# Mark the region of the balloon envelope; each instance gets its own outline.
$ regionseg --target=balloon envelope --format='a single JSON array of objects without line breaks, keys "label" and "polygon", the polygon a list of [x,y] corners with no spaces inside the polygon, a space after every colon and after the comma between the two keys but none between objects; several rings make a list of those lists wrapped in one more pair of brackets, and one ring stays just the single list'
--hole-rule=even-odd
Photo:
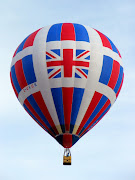
[{"label": "balloon envelope", "polygon": [[63,147],[67,148],[71,147],[86,133],[97,124],[108,111],[115,101],[121,89],[124,75],[123,72],[123,68],[121,56],[117,48],[109,38],[95,29],[78,24],[68,23],[59,23],[61,24],[56,24],[42,28],[29,35],[18,47],[14,53],[11,65],[11,74],[10,72],[11,81],[14,91],[19,101],[31,117],[46,131],[60,143]]}]

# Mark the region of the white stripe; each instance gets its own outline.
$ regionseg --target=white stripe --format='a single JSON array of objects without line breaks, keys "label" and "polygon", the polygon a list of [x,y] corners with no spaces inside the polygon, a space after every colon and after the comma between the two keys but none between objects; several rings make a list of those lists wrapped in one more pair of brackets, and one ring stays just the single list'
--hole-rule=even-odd
[{"label": "white stripe", "polygon": [[[102,46],[99,45],[99,43],[96,43],[92,44],[90,40],[91,48],[91,52],[93,53],[97,53],[103,55],[109,56],[110,57],[114,60],[117,61],[123,68],[122,58],[120,58],[119,54],[118,54],[109,48]],[[97,39],[96,40],[97,42]]]},{"label": "white stripe", "polygon": [[103,54],[110,57],[114,60],[117,61],[123,68],[122,58],[120,58],[119,54],[118,54],[110,49],[106,47],[103,47]]},{"label": "white stripe", "polygon": [[87,80],[84,76],[84,79],[77,78],[79,79],[75,78],[64,78],[62,84],[61,83],[61,78],[52,79],[48,80],[50,81],[50,88],[66,87],[72,87],[81,88],[85,88],[85,87]]},{"label": "white stripe", "polygon": [[25,100],[26,99],[28,99],[26,98],[30,96],[30,95],[39,91],[39,86],[38,88],[37,82],[33,82],[35,83],[30,84],[22,89],[19,94],[18,97],[19,102],[23,105],[23,104]]},{"label": "white stripe", "polygon": [[53,49],[61,49],[62,46],[62,49],[81,49],[85,50],[83,49],[88,50],[90,49],[90,44],[89,42],[79,41],[67,40],[63,40],[65,41],[51,41],[46,43],[47,45],[46,51],[47,49],[47,51]]},{"label": "white stripe", "polygon": [[90,57],[91,55],[90,62],[89,71],[88,76],[84,93],[83,97],[79,111],[75,125],[73,132],[74,135],[76,133],[79,126],[86,112],[94,94],[96,89],[97,89],[98,83],[100,76],[102,68],[103,61],[102,42],[100,37],[97,32],[93,29],[88,27],[86,27],[88,34],[89,34],[91,46],[90,51]]},{"label": "white stripe", "polygon": [[[44,100],[48,110],[56,126],[57,129],[57,126],[61,126],[60,125],[57,114],[54,103],[53,98],[51,92],[50,85],[49,83],[47,70],[46,63],[46,39],[48,31],[50,27],[48,26],[46,27],[41,29],[37,34],[34,41],[33,48],[33,59],[34,69],[37,81],[37,83],[41,92],[42,96]],[[59,133],[62,133],[61,129],[58,129]]]},{"label": "white stripe", "polygon": [[108,86],[104,84],[99,82],[97,87],[96,90],[98,92],[104,95],[110,100],[111,104],[111,106],[112,106],[116,99],[116,95],[114,91],[112,90],[114,89],[112,89]]},{"label": "white stripe", "polygon": [[24,57],[33,53],[33,46],[30,46],[26,48],[16,54],[17,55],[13,57],[12,60],[11,67],[18,61],[22,59]]}]

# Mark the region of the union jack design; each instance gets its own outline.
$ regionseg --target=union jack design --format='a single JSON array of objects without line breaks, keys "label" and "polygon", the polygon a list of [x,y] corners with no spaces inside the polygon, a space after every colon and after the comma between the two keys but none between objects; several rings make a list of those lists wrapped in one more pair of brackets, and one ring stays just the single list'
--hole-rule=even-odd
[{"label": "union jack design", "polygon": [[[73,75],[73,66],[75,67],[75,71],[74,76],[76,78],[87,78],[89,65],[90,57],[90,51],[86,50],[76,50],[76,55],[74,60],[73,57],[73,49],[63,49],[63,58],[61,58],[60,53],[60,49],[56,49],[48,52],[46,50],[46,56],[48,76],[49,79],[54,78],[61,78],[62,76],[61,68],[63,68],[63,77],[72,77]],[[71,62],[70,64],[68,63]],[[69,64],[68,66],[66,65]]]}]

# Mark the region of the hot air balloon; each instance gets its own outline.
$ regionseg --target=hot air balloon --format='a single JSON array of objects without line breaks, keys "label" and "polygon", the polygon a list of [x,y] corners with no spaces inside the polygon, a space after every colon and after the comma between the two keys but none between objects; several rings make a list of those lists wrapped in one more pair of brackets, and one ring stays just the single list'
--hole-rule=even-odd
[{"label": "hot air balloon", "polygon": [[97,30],[80,24],[70,23],[60,23],[44,27],[27,36],[18,47],[15,52],[12,59],[10,76],[13,89],[20,103],[28,113],[36,122],[60,144],[65,148],[63,164],[71,164],[71,154],[69,149],[84,135],[96,125],[103,117],[105,115],[116,100],[122,87],[124,74],[121,56],[117,48],[109,38]]}]

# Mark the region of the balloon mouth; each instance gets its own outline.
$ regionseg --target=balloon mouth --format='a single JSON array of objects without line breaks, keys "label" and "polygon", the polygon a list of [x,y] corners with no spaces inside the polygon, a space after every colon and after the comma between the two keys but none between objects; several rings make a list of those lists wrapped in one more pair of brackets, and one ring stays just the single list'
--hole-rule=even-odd
[{"label": "balloon mouth", "polygon": [[70,148],[79,140],[79,136],[68,133],[63,133],[65,134],[61,134],[55,137],[55,138],[59,144],[60,144],[65,148]]}]

